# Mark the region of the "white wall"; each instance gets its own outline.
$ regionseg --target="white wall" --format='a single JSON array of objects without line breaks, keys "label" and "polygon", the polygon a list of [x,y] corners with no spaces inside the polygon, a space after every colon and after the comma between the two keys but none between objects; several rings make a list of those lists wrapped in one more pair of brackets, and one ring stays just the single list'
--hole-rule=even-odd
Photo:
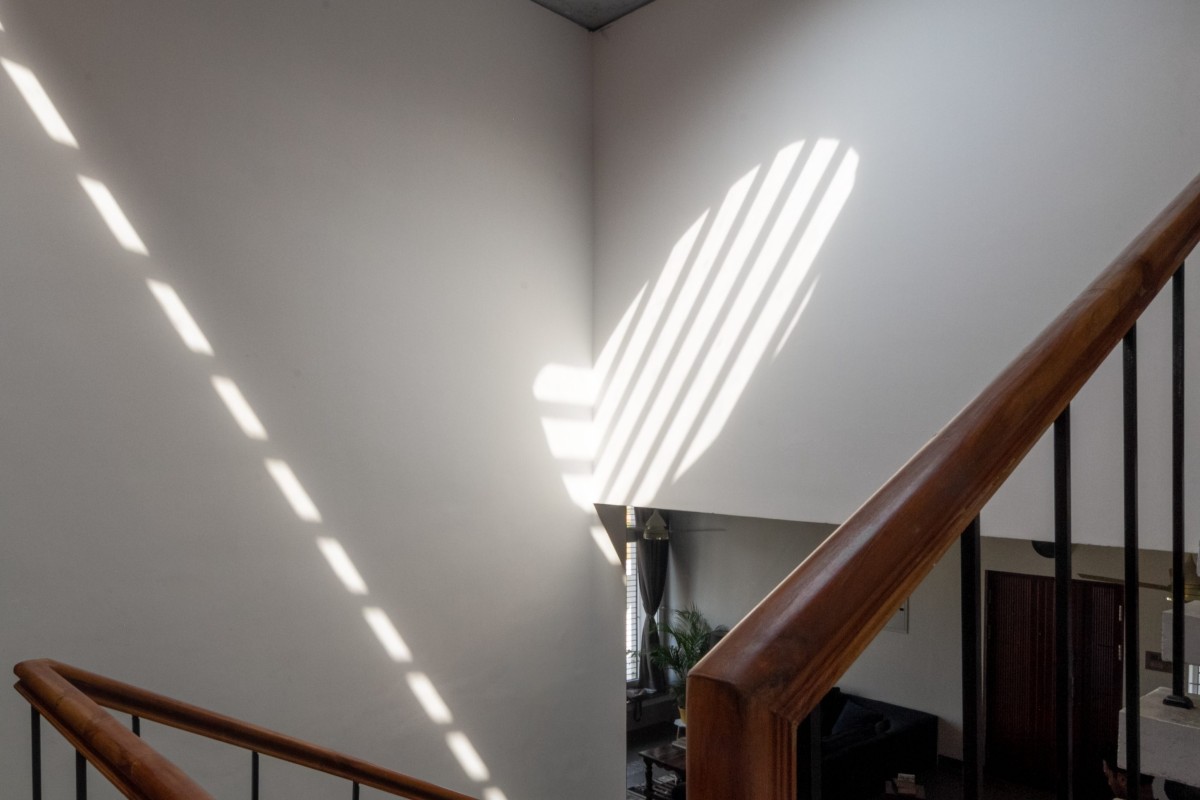
[{"label": "white wall", "polygon": [[[1200,108],[1192,101],[1200,67],[1191,55],[1200,8],[1183,0],[1136,7],[1116,1],[968,5],[929,0],[916,3],[660,0],[596,35],[596,339],[600,349],[642,287],[652,294],[678,241],[708,211],[690,258],[697,260],[731,185],[758,165],[752,200],[777,152],[804,139],[803,164],[818,138],[835,139],[841,147],[815,197],[826,197],[835,165],[852,149],[859,161],[848,199],[799,285],[726,425],[702,457],[676,480],[673,468],[657,491],[634,497],[638,504],[787,519],[841,522],[1015,356],[1200,169],[1193,145],[1200,130]],[[1100,384],[1080,399],[1077,410],[1077,539],[1097,543],[1119,542],[1119,371],[1106,367]],[[1143,521],[1147,545],[1166,548],[1166,371],[1166,321],[1160,303],[1143,328]],[[1050,521],[1048,458],[1043,453],[986,516],[985,534],[1026,537]],[[662,367],[646,368],[630,385],[651,383],[657,396],[694,386],[699,367],[675,381],[664,380],[679,351]],[[620,458],[638,464],[665,449],[662,431],[619,441]],[[605,486],[604,500],[621,504],[637,493],[635,488]],[[1196,326],[1191,326],[1191,376],[1198,374]],[[721,250],[747,225],[745,206]],[[811,297],[789,338],[784,334],[809,292]],[[1190,469],[1190,496],[1198,496],[1200,470]],[[715,385],[737,378],[726,365]],[[813,230],[805,216],[789,232]],[[767,312],[760,300],[750,321]]]},{"label": "white wall", "polygon": [[[297,735],[475,795],[495,786],[509,798],[612,798],[621,789],[621,580],[588,537],[586,520],[567,498],[543,437],[531,385],[543,363],[585,360],[591,355],[591,203],[589,63],[586,33],[532,3],[395,0],[160,3],[149,0],[0,0],[0,56],[33,68],[79,141],[78,151],[47,139],[7,76],[0,74],[0,393],[0,478],[3,527],[0,590],[0,663],[50,656]],[[28,723],[22,700],[0,693],[0,774],[15,797],[27,792]],[[105,182],[145,242],[149,257],[121,250],[79,186],[79,172]],[[194,355],[181,344],[146,286],[148,276],[172,284],[210,340],[215,356]],[[208,382],[215,372],[234,378],[267,428],[267,443],[243,438]],[[266,456],[286,459],[324,517],[319,525],[297,519],[263,466]],[[248,757],[232,753],[207,766],[182,753],[217,797],[246,791]],[[317,549],[317,536],[337,537],[370,587],[366,598],[347,593]],[[413,651],[412,665],[392,663],[361,615],[365,605],[384,610]],[[427,673],[454,715],[452,725],[431,723],[405,683],[410,669]],[[449,730],[465,732],[490,771],[488,780],[469,780],[446,746]],[[328,796],[331,788],[300,783],[295,771],[267,765],[266,796]],[[65,749],[48,743],[50,787],[71,781]],[[154,728],[151,741],[176,741]]]},{"label": "white wall", "polygon": [[[939,753],[959,759],[962,752],[961,669],[961,569],[958,545],[954,545],[909,599],[908,633],[883,630],[837,683],[846,691],[926,711],[939,717]],[[683,532],[673,533],[669,592],[675,609],[695,604],[713,624],[733,625],[744,616],[829,534],[833,526],[717,515],[674,512],[671,523]],[[984,537],[981,562],[983,570],[1053,576],[1053,561],[1036,555],[1029,542],[1008,538]],[[1122,549],[1082,545],[1073,552],[1074,576],[1090,575],[1120,579],[1124,573]],[[1161,614],[1168,606],[1163,591],[1143,588],[1139,596],[1141,650],[1160,651]],[[1168,582],[1169,553],[1143,550],[1140,561],[1141,580],[1150,583]],[[1140,680],[1143,693],[1170,683],[1170,675],[1142,669]],[[1144,666],[1144,655],[1136,656]]]}]

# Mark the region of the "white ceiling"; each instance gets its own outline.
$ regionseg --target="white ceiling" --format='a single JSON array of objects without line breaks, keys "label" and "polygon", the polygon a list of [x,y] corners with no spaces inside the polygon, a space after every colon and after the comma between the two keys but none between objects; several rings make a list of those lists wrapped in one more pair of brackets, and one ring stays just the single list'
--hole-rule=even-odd
[{"label": "white ceiling", "polygon": [[532,0],[535,2],[567,18],[591,31],[601,28],[622,16],[648,3],[652,0]]}]

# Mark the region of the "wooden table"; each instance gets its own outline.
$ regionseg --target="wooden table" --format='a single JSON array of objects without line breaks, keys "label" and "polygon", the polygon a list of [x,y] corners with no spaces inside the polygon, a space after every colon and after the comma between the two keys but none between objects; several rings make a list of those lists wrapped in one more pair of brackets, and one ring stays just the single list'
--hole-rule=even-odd
[{"label": "wooden table", "polygon": [[643,751],[638,754],[644,760],[646,772],[646,799],[650,800],[656,796],[653,778],[653,768],[657,766],[672,772],[679,776],[681,782],[686,778],[686,749],[677,746],[670,743]]}]

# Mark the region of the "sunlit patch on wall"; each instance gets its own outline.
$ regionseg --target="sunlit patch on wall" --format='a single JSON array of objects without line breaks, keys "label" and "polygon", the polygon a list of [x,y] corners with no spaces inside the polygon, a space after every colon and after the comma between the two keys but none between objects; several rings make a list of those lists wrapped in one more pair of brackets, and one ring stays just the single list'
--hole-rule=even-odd
[{"label": "sunlit patch on wall", "polygon": [[773,360],[779,356],[787,342],[790,338],[814,293],[820,280],[820,276],[816,276],[806,292],[805,295],[792,319],[776,347],[772,357]]},{"label": "sunlit patch on wall", "polygon": [[[612,439],[628,435],[627,427],[620,424],[626,418],[620,415],[626,394],[637,373],[637,368],[651,341],[685,266],[689,261],[696,241],[708,215],[707,210],[684,234],[675,245],[659,278],[655,283],[642,314],[638,320],[624,352],[618,362],[608,386],[603,390],[595,417],[597,442],[604,442],[596,472],[603,473],[608,456],[615,449]],[[614,420],[618,421],[618,430],[609,432]]]},{"label": "sunlit patch on wall", "polygon": [[252,439],[264,441],[268,438],[264,427],[235,383],[229,378],[222,376],[212,376],[212,385],[245,435]]},{"label": "sunlit patch on wall", "polygon": [[[817,257],[852,192],[859,163],[858,154],[831,138],[810,143],[799,141],[780,149],[763,175],[756,166],[732,185],[714,216],[705,210],[676,242],[643,304],[644,286],[606,343],[590,377],[557,365],[546,365],[535,381],[535,395],[544,405],[543,421],[551,451],[564,464],[563,480],[574,502],[586,509],[596,502],[650,505],[666,480],[678,480],[701,458],[723,431],[768,350],[777,356],[791,337],[814,295],[820,277],[813,270]],[[589,395],[594,398],[592,421],[596,455],[590,479],[577,469],[578,451],[568,459],[553,407],[568,391],[546,389],[574,375],[576,403]]]},{"label": "sunlit patch on wall", "polygon": [[430,680],[424,673],[416,672],[411,672],[406,675],[407,683],[430,719],[437,724],[450,724],[453,720],[451,712]]},{"label": "sunlit patch on wall", "polygon": [[368,607],[363,609],[363,616],[392,661],[399,663],[410,663],[413,655],[388,616],[383,610],[377,607]]},{"label": "sunlit patch on wall", "polygon": [[608,562],[614,566],[620,566],[621,562],[620,557],[613,544],[606,530],[603,526],[595,525],[590,527],[591,534],[597,546]]},{"label": "sunlit patch on wall", "polygon": [[366,583],[342,546],[336,539],[325,537],[318,537],[317,543],[320,550],[332,570],[349,593],[356,595],[366,595],[368,591]]},{"label": "sunlit patch on wall", "polygon": [[455,731],[447,734],[446,739],[448,746],[469,778],[480,783],[489,780],[490,773],[487,767],[465,734]]},{"label": "sunlit patch on wall", "polygon": [[[740,214],[750,188],[758,172],[757,167],[738,180],[727,194],[680,291],[671,304],[666,321],[656,337],[654,347],[641,372],[653,380],[639,380],[621,412],[618,429],[625,428],[632,431],[654,391],[657,379],[664,370],[687,323],[701,297],[701,291],[708,282],[709,274],[725,244],[735,221]],[[636,470],[646,460],[655,433],[661,429],[675,396],[674,388],[668,380],[659,390],[651,408],[612,485],[611,494],[626,495],[636,477]],[[608,483],[619,456],[614,455],[608,464],[601,462],[597,468],[597,479],[602,485]],[[608,445],[608,453],[620,454],[626,436],[614,436]],[[686,354],[682,360],[677,357],[675,363],[690,370],[689,358]]]},{"label": "sunlit patch on wall", "polygon": [[550,404],[561,404],[591,409],[595,397],[595,387],[593,381],[593,370],[585,368],[551,364],[540,370],[533,387],[534,395],[539,401]]},{"label": "sunlit patch on wall", "polygon": [[507,800],[506,796],[499,788],[493,787],[489,787],[483,791],[482,800]]},{"label": "sunlit patch on wall", "polygon": [[595,454],[594,430],[590,419],[571,419],[543,418],[542,423],[552,455],[559,460],[570,460],[591,461]]},{"label": "sunlit patch on wall", "polygon": [[282,460],[267,458],[265,462],[266,467],[292,509],[301,520],[313,523],[320,523],[322,518],[317,508],[288,464]]},{"label": "sunlit patch on wall", "polygon": [[26,67],[1,57],[0,62],[18,89],[20,93],[47,134],[54,142],[78,149],[78,143],[34,73]]},{"label": "sunlit patch on wall", "polygon": [[[852,188],[859,158],[852,151],[846,155],[781,274],[775,278],[766,303],[755,317],[750,332],[721,384],[704,420],[692,439],[690,446],[674,476],[677,481],[712,444],[723,429],[793,301]],[[833,157],[837,142],[822,139],[811,157],[762,252],[769,259],[764,273],[774,273],[786,246],[815,193],[818,185]],[[736,340],[750,321],[750,312],[768,286],[766,279],[749,283],[744,288],[754,291],[743,313],[738,314],[738,330],[721,332]],[[737,309],[742,299],[739,295]]]},{"label": "sunlit patch on wall", "polygon": [[96,180],[79,174],[78,180],[118,242],[127,251],[142,255],[148,255],[147,248],[118,204],[107,186]]},{"label": "sunlit patch on wall", "polygon": [[169,321],[188,348],[195,353],[212,356],[213,350],[207,339],[191,315],[174,289],[169,285],[153,279],[147,279],[147,285],[162,308]]}]

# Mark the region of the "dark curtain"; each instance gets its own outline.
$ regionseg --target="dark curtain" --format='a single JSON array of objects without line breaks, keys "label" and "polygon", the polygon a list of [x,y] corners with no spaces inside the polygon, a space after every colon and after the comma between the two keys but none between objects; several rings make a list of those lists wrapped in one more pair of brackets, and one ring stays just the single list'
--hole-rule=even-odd
[{"label": "dark curtain", "polygon": [[665,670],[651,663],[649,653],[661,643],[654,619],[661,605],[667,580],[669,549],[669,540],[647,540],[640,537],[637,541],[638,559],[638,580],[640,596],[646,616],[641,635],[641,661],[639,673],[639,687],[652,692],[665,691],[668,686]]}]

